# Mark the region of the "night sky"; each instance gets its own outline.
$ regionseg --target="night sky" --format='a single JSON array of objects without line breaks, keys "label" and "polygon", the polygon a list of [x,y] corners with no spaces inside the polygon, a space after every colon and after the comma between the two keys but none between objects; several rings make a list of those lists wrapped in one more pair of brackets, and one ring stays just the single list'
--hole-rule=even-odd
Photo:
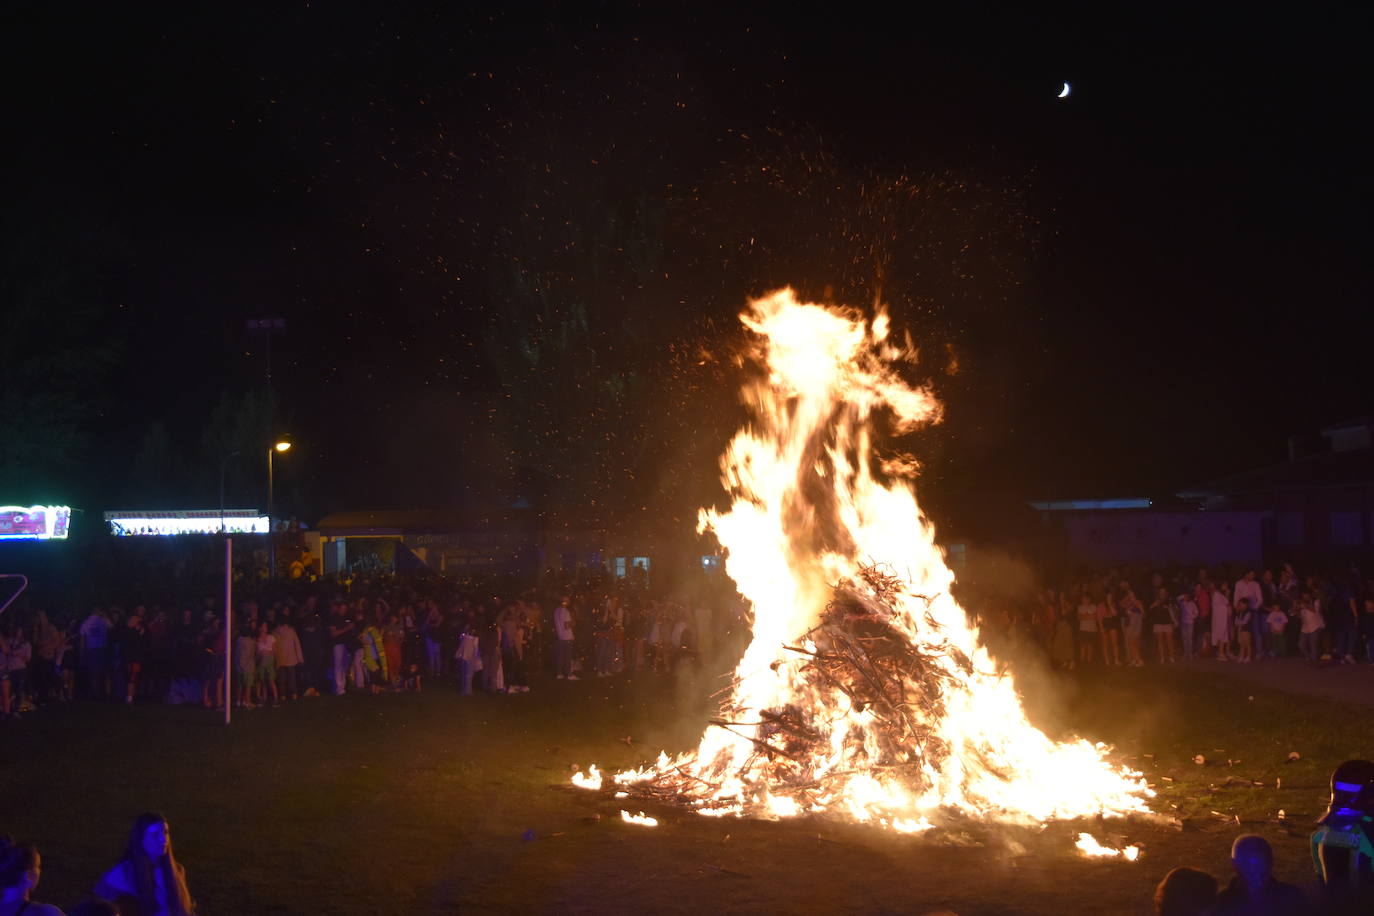
[{"label": "night sky", "polygon": [[[880,297],[922,346],[922,369],[948,404],[946,424],[908,444],[927,462],[925,500],[952,516],[1034,496],[1151,495],[1283,458],[1287,437],[1371,410],[1371,332],[1368,14],[1312,6],[1282,11],[1034,13],[977,7],[959,17],[831,4],[823,13],[647,4],[420,5],[283,2],[261,7],[9,4],[5,16],[7,110],[4,298],[4,501],[53,500],[94,507],[212,506],[226,445],[290,433],[298,447],[279,464],[282,502],[309,521],[339,509],[479,505],[522,497],[541,506],[597,506],[601,524],[627,514],[679,513],[712,494],[717,456],[736,420],[738,314],[747,297],[789,282],[810,298],[867,306]],[[261,458],[229,463],[230,504],[261,505]],[[267,354],[245,321],[271,316],[288,324],[272,341],[273,412],[261,408]]]}]

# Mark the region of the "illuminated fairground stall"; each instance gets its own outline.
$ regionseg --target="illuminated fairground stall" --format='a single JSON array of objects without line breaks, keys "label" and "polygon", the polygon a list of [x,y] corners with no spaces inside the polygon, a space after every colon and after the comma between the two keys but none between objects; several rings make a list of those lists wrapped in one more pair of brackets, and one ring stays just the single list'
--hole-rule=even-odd
[{"label": "illuminated fairground stall", "polygon": [[204,510],[149,510],[107,511],[103,515],[110,534],[121,537],[140,536],[169,536],[193,534],[267,534],[269,529],[268,517],[256,509],[237,509],[229,510],[208,509]]}]

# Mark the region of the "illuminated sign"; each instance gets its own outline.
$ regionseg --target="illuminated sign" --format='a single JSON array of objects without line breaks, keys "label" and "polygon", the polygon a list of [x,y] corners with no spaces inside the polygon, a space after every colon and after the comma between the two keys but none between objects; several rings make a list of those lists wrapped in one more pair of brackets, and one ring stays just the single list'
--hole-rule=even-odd
[{"label": "illuminated sign", "polygon": [[109,511],[104,513],[104,519],[111,533],[116,536],[168,536],[188,534],[210,534],[223,532],[234,534],[267,534],[269,527],[268,518],[255,509],[237,509],[233,510],[187,510]]},{"label": "illuminated sign", "polygon": [[0,539],[15,540],[46,540],[67,538],[71,511],[69,506],[33,506],[27,507],[5,506],[0,508]]}]

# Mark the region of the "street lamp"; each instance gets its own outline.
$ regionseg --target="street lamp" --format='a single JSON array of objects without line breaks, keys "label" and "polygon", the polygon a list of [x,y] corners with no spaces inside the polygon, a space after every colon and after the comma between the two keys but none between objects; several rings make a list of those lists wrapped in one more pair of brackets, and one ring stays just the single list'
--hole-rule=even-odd
[{"label": "street lamp", "polygon": [[274,453],[286,453],[291,447],[291,442],[283,439],[278,441],[267,452],[268,464],[268,507],[269,537],[269,580],[275,579],[275,532],[273,520],[274,512],[274,493],[273,460]]}]

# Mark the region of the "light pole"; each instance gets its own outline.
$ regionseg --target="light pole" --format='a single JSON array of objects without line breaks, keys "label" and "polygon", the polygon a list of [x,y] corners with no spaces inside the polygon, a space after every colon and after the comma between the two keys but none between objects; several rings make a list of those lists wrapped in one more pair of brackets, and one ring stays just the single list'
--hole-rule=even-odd
[{"label": "light pole", "polygon": [[283,453],[291,449],[291,442],[283,439],[278,441],[267,452],[268,466],[268,499],[267,503],[269,528],[268,532],[269,540],[269,581],[275,579],[275,530],[273,518],[274,514],[274,493],[273,460],[274,453]]},{"label": "light pole", "polygon": [[219,484],[219,502],[221,529],[222,535],[225,531],[225,523],[224,519],[225,505],[225,479],[227,467],[229,460],[239,455],[242,450],[234,450],[224,455],[221,461],[221,470]]}]

